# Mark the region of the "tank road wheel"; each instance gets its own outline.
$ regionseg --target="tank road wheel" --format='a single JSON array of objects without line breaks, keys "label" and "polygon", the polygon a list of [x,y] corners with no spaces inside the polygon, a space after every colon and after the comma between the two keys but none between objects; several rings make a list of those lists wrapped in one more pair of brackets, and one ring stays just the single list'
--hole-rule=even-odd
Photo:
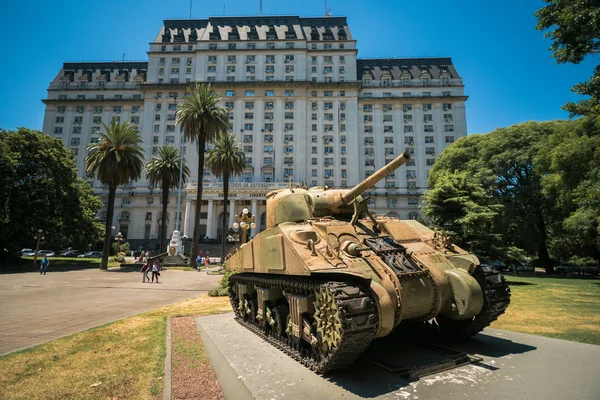
[{"label": "tank road wheel", "polygon": [[244,318],[244,320],[254,322],[256,322],[256,320],[258,309],[258,304],[257,299],[252,299],[245,297],[243,303],[242,313]]},{"label": "tank road wheel", "polygon": [[341,339],[341,333],[342,325],[340,315],[340,310],[333,295],[328,290],[327,286],[323,285],[316,293],[316,299],[314,303],[315,309],[314,317],[318,342],[317,346],[319,346],[318,352],[324,355],[337,346]]},{"label": "tank road wheel", "polygon": [[[282,277],[263,274],[235,274],[230,277],[230,287],[245,285],[252,285],[256,287],[279,289],[288,294],[293,293],[299,295],[297,302],[315,299],[315,310],[314,314],[306,312],[302,316],[301,337],[289,333],[296,328],[292,323],[291,312],[293,306],[282,303],[276,306],[267,302],[266,315],[267,323],[262,325],[255,319],[257,310],[257,300],[247,295],[240,295],[240,290],[230,290],[230,299],[238,322],[296,360],[317,373],[323,373],[349,365],[366,349],[376,335],[378,323],[377,308],[367,284],[362,283],[340,282],[328,282],[308,277]],[[309,326],[309,332],[305,330]]]},{"label": "tank road wheel", "polygon": [[455,320],[439,315],[433,320],[429,321],[430,328],[437,334],[444,338],[453,339],[466,339],[473,336],[488,326],[500,316],[504,313],[510,302],[510,289],[503,275],[493,269],[494,268],[483,266],[478,266],[474,271],[473,276],[478,282],[481,287],[484,294],[484,302],[481,312],[472,318],[465,320]]},{"label": "tank road wheel", "polygon": [[266,312],[267,314],[267,323],[269,324],[270,328],[275,335],[279,337],[284,337],[286,332],[288,318],[289,314],[287,306],[283,304],[275,307],[268,307]]}]

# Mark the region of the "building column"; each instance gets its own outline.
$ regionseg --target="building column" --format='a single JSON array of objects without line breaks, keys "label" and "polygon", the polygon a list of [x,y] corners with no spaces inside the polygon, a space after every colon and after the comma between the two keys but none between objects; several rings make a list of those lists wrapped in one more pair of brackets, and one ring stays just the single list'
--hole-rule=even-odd
[{"label": "building column", "polygon": [[251,232],[251,237],[253,238],[258,232],[259,234],[259,222],[260,224],[259,218],[257,215],[257,200],[252,200],[252,208],[251,212],[253,217],[255,217],[256,228],[252,229]]},{"label": "building column", "polygon": [[189,230],[191,225],[190,221],[191,213],[191,199],[187,200],[186,199],[185,214],[184,221],[183,234],[189,238],[194,233],[190,234]]},{"label": "building column", "polygon": [[[230,199],[229,202],[229,208],[228,210],[230,214],[229,217],[229,224],[227,228],[227,231],[230,229],[235,221],[236,212],[235,209],[235,199]],[[225,236],[227,233],[227,232],[224,232]]]},{"label": "building column", "polygon": [[213,229],[214,209],[214,201],[212,200],[208,200],[208,206],[206,228],[206,236],[209,238],[213,239],[214,237]]}]

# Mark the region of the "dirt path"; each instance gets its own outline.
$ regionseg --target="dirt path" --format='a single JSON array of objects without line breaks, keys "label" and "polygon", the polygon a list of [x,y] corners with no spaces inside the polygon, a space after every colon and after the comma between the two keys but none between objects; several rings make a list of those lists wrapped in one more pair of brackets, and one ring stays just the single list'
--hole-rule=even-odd
[{"label": "dirt path", "polygon": [[202,341],[197,329],[195,317],[175,317],[171,319],[172,329],[172,400],[195,399],[220,400],[224,399],[219,383],[205,352]]}]

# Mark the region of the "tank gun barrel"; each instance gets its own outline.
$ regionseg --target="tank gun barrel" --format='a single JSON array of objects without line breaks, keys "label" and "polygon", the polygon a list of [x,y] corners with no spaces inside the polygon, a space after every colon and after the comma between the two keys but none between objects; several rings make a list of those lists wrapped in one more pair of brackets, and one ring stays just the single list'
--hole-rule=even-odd
[{"label": "tank gun barrel", "polygon": [[374,186],[386,176],[404,164],[410,159],[410,155],[406,151],[389,163],[364,180],[341,196],[342,201],[344,204],[348,204],[355,198],[367,190]]}]

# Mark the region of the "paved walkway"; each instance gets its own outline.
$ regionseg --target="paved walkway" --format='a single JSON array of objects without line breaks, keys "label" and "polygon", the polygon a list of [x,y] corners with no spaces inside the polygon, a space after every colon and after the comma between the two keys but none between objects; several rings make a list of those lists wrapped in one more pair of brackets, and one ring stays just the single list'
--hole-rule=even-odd
[{"label": "paved walkway", "polygon": [[141,283],[142,274],[138,272],[83,270],[85,271],[49,272],[43,276],[38,273],[29,273],[0,275],[0,355],[9,352],[51,340],[113,321],[197,296],[215,287],[220,279],[221,275],[208,275],[203,272],[161,271],[160,284]]}]

